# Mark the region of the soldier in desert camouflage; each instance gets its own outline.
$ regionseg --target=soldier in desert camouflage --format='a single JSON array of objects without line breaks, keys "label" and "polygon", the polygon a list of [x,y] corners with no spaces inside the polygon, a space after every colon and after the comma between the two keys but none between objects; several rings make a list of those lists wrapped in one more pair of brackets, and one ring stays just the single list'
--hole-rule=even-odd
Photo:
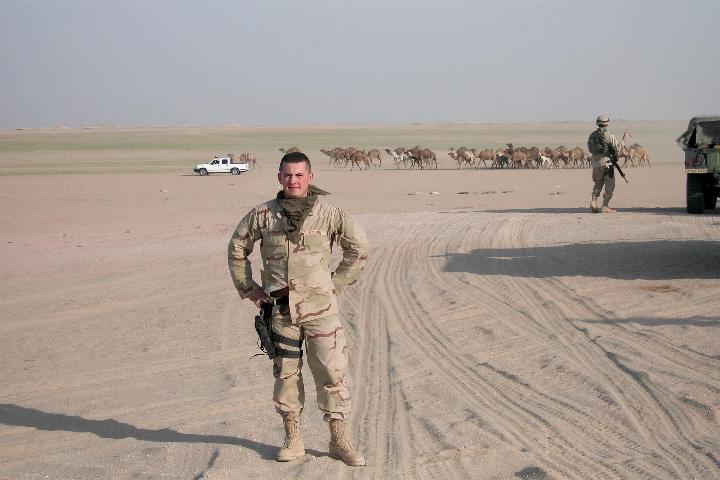
[{"label": "soldier in desert camouflage", "polygon": [[[367,259],[368,242],[361,227],[325,199],[326,192],[311,184],[313,175],[308,157],[299,151],[285,154],[280,163],[278,180],[282,187],[276,198],[254,208],[241,220],[230,241],[228,255],[230,274],[242,299],[248,298],[258,306],[273,299],[272,319],[273,339],[279,356],[274,359],[273,372],[275,379],[273,401],[284,422],[286,441],[275,458],[279,461],[290,461],[305,455],[303,440],[300,433],[300,417],[304,404],[304,390],[302,370],[304,352],[315,382],[318,406],[329,423],[331,438],[329,446],[330,456],[353,466],[365,466],[365,459],[352,446],[348,438],[347,420],[351,406],[346,374],[348,359],[346,339],[339,315],[337,296],[356,281]],[[261,287],[253,279],[249,256],[259,239],[263,266]],[[342,259],[334,272],[330,271],[329,263],[332,246],[337,244],[342,250]],[[304,339],[305,351],[300,348]]]},{"label": "soldier in desert camouflage", "polygon": [[[617,160],[618,155],[622,152],[623,145],[617,140],[615,136],[607,133],[606,129],[609,123],[609,118],[604,115],[599,115],[596,120],[597,129],[591,133],[588,139],[588,149],[591,154],[592,177],[594,184],[590,206],[593,213],[612,213],[616,211],[608,206],[613,195],[615,184],[614,169],[610,159],[612,156]],[[597,208],[597,200],[604,186],[604,190],[602,209]]]}]

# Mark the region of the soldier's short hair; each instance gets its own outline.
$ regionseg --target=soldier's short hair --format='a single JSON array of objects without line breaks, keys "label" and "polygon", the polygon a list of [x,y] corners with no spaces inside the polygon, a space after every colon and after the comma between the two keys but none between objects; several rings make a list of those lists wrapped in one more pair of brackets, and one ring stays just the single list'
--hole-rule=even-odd
[{"label": "soldier's short hair", "polygon": [[291,152],[285,154],[282,158],[279,167],[279,171],[282,171],[284,164],[289,163],[306,163],[308,171],[311,171],[311,163],[308,157],[304,153],[300,152]]}]

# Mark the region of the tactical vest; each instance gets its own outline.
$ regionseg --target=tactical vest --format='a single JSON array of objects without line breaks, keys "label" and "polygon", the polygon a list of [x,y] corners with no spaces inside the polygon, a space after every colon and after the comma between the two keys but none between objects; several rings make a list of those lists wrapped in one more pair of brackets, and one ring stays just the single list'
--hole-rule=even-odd
[{"label": "tactical vest", "polygon": [[596,155],[609,156],[611,150],[610,145],[605,134],[605,129],[599,128],[591,134],[588,140],[588,148],[591,154]]}]

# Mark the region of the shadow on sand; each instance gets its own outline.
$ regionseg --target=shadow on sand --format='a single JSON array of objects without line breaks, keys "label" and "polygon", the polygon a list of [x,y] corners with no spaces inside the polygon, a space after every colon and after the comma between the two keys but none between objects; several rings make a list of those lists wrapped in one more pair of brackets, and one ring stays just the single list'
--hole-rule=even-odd
[{"label": "shadow on sand", "polygon": [[467,253],[447,253],[448,262],[444,270],[448,272],[471,273],[483,275],[502,275],[537,278],[577,276],[600,277],[628,280],[716,279],[720,277],[720,242],[695,240],[685,241],[660,241],[599,243],[584,243],[539,247],[491,249],[477,249]]},{"label": "shadow on sand", "polygon": [[[126,423],[119,422],[113,419],[97,420],[86,419],[82,417],[46,412],[36,409],[23,407],[12,404],[0,404],[0,424],[4,425],[28,427],[48,431],[62,431],[84,433],[91,433],[101,438],[116,439],[133,438],[144,441],[167,443],[177,442],[194,443],[223,444],[243,447],[257,452],[262,458],[267,460],[274,459],[278,447],[242,438],[229,436],[182,433],[171,429],[161,429],[155,430],[139,428]],[[328,454],[319,451],[306,449],[306,453],[319,458]]]},{"label": "shadow on sand", "polygon": [[[496,209],[474,210],[454,210],[450,212],[439,212],[442,213],[516,213],[545,214],[591,214],[589,207],[541,208]],[[684,208],[680,207],[656,208],[639,207],[631,208],[625,208],[619,207],[615,209],[620,213],[632,213],[661,215],[676,216],[680,215],[684,216],[689,215]],[[705,213],[716,216],[715,211],[709,210]],[[720,209],[716,211],[720,214]]]}]

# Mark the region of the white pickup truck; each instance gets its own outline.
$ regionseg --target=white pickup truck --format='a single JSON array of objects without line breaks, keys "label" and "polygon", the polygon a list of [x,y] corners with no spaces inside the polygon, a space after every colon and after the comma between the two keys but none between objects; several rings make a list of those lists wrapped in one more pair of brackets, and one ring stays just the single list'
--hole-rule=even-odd
[{"label": "white pickup truck", "polygon": [[233,163],[231,157],[220,157],[216,156],[211,162],[196,165],[193,171],[202,176],[208,175],[210,173],[229,173],[236,175],[249,170],[249,163]]}]

